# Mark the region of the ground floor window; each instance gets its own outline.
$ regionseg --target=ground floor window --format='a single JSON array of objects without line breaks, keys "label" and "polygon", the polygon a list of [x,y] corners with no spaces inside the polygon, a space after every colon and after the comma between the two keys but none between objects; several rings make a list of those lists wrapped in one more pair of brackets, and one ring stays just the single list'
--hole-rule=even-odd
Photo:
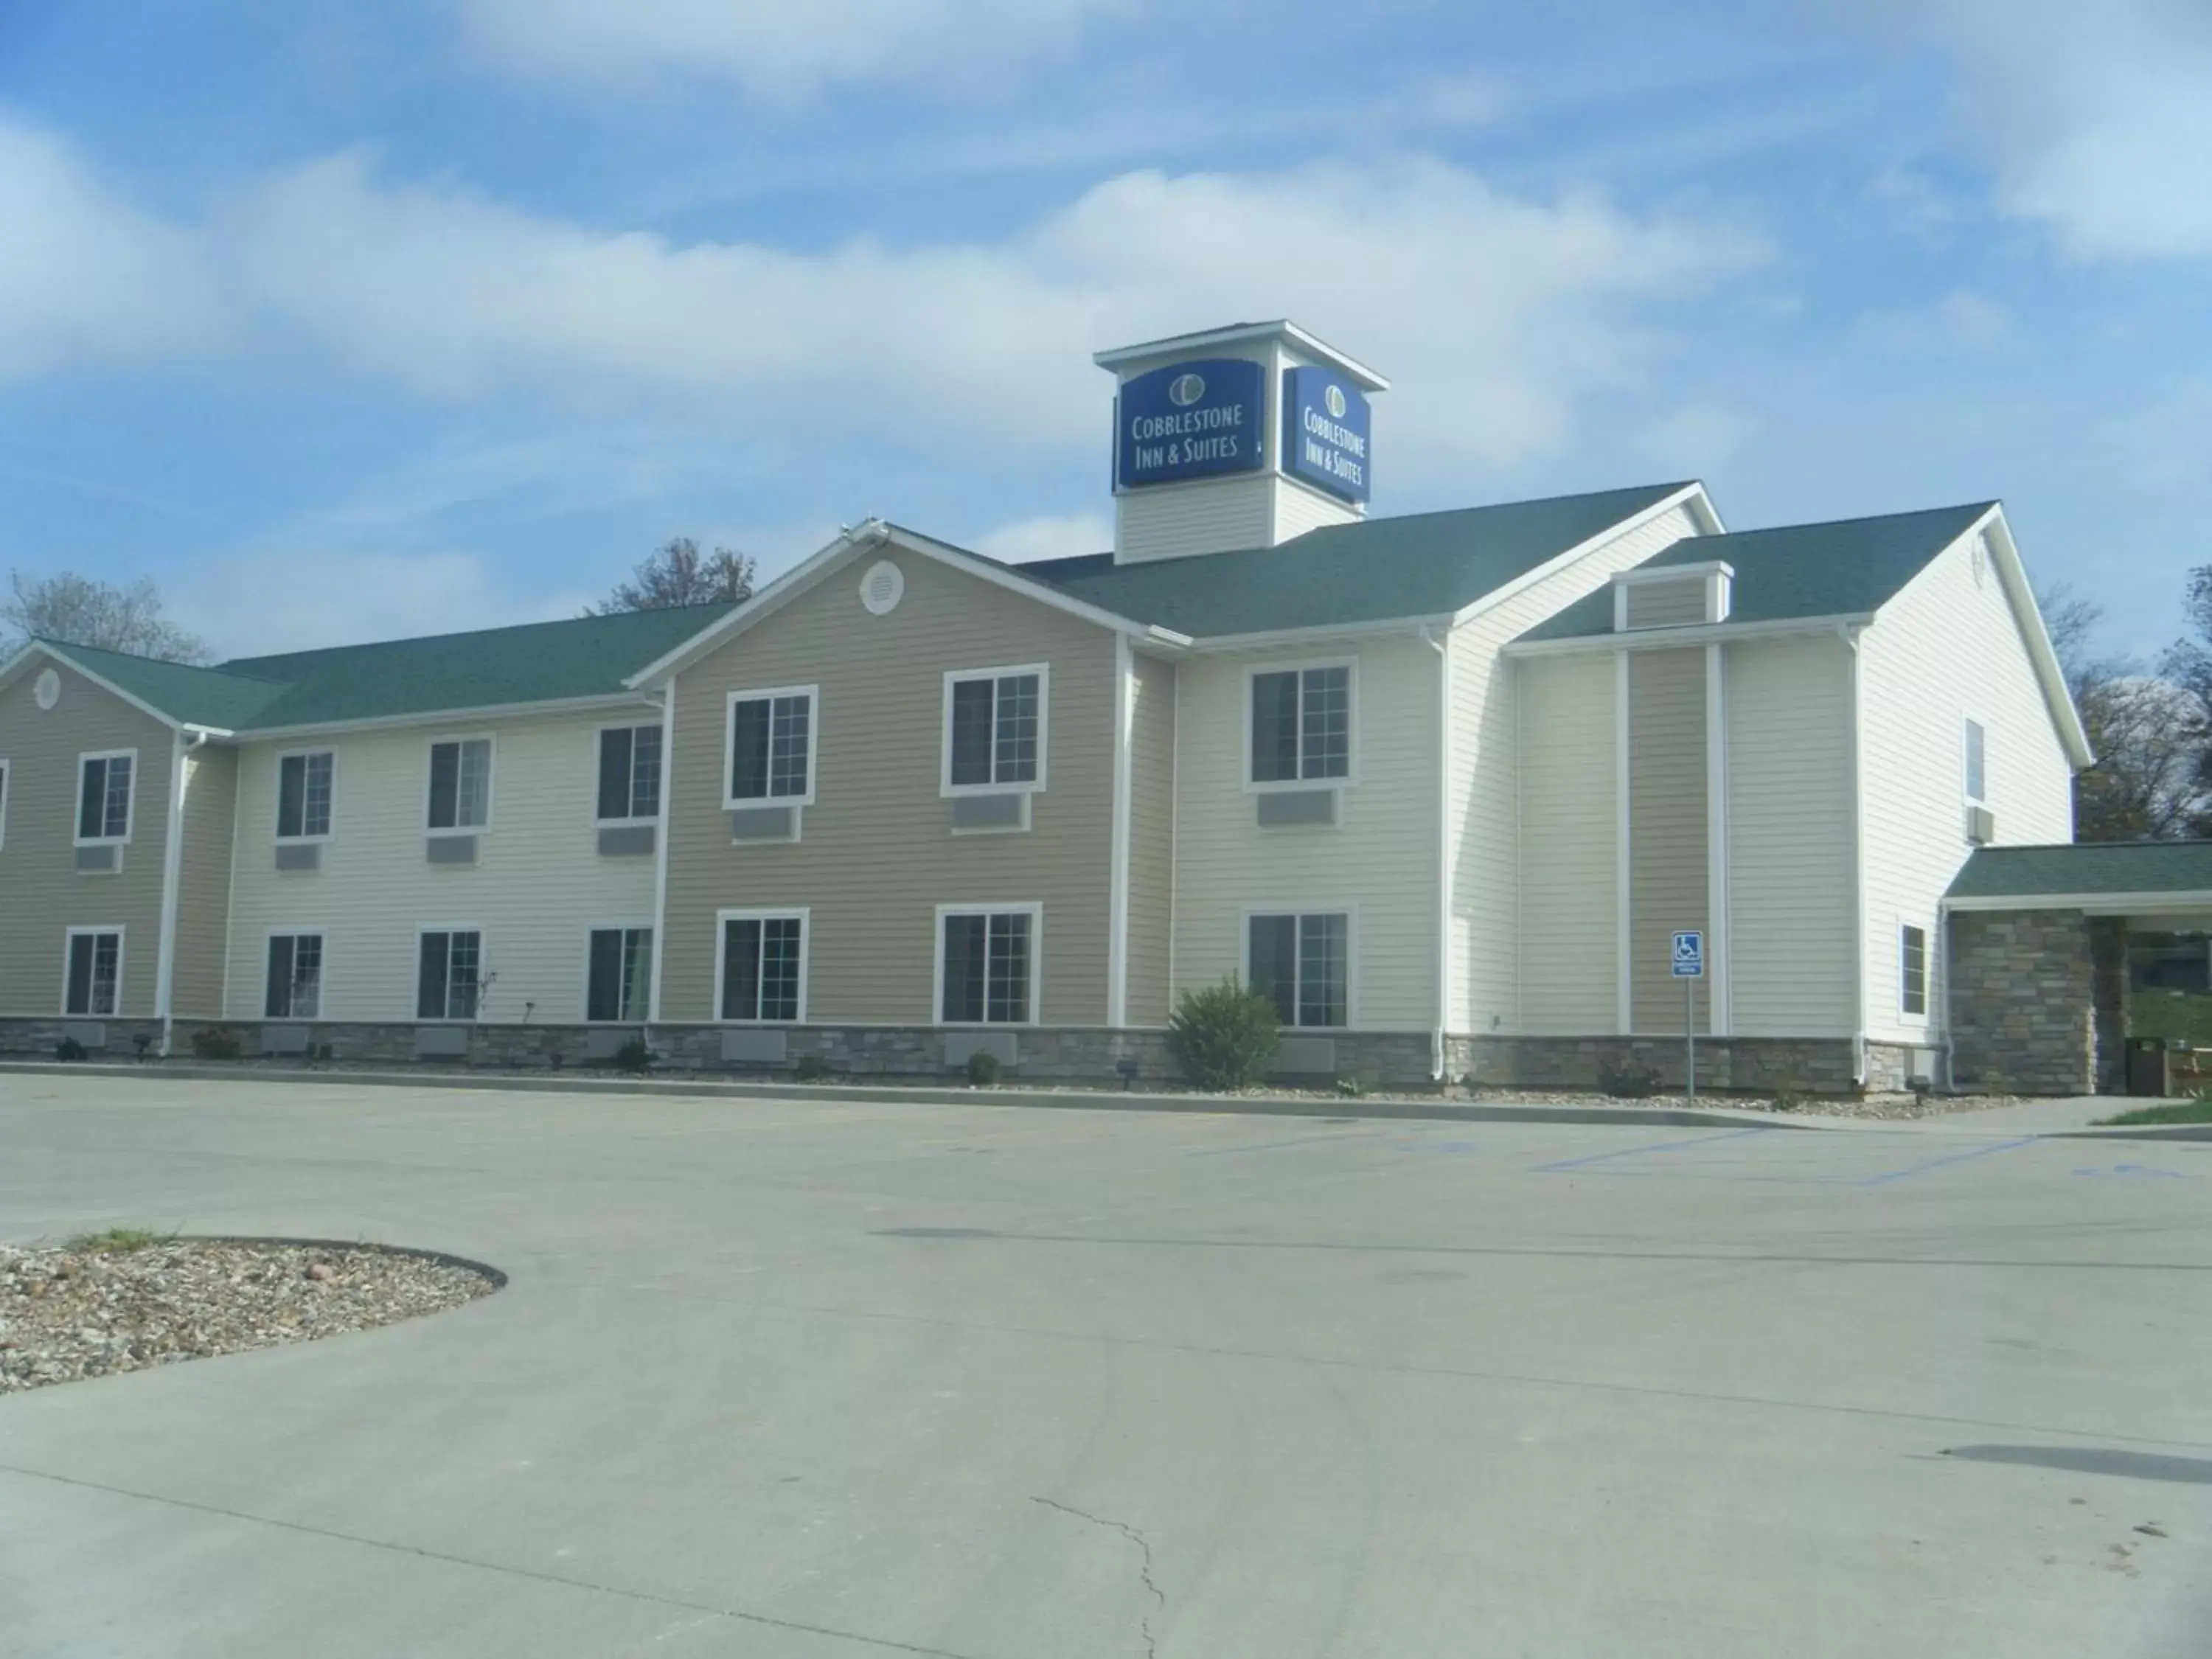
[{"label": "ground floor window", "polygon": [[474,1019],[478,1013],[483,984],[482,939],[479,932],[472,930],[426,931],[420,936],[417,1018],[427,1020]]},{"label": "ground floor window", "polygon": [[595,1022],[640,1022],[648,1017],[653,933],[649,927],[618,927],[592,930],[589,938],[586,1019]]},{"label": "ground floor window", "polygon": [[68,938],[64,1012],[74,1017],[112,1017],[118,1012],[123,935],[121,930],[71,929]]},{"label": "ground floor window", "polygon": [[940,913],[942,963],[940,1019],[946,1024],[1029,1024],[1033,1017],[1036,966],[1036,939],[1038,913],[1034,907],[1018,910]]},{"label": "ground floor window", "polygon": [[1911,1016],[1927,1015],[1927,936],[1924,928],[1905,925],[1899,929],[1900,1006],[1903,1013]]},{"label": "ground floor window", "polygon": [[1349,916],[1344,912],[1256,915],[1248,918],[1247,981],[1254,990],[1273,1000],[1285,1027],[1340,1027],[1348,1024]]},{"label": "ground floor window", "polygon": [[287,1019],[312,1019],[319,1017],[324,941],[320,933],[272,934],[268,942],[265,1018]]},{"label": "ground floor window", "polygon": [[805,912],[726,912],[721,914],[719,1016],[724,1021],[796,1023],[803,1018],[806,917]]}]

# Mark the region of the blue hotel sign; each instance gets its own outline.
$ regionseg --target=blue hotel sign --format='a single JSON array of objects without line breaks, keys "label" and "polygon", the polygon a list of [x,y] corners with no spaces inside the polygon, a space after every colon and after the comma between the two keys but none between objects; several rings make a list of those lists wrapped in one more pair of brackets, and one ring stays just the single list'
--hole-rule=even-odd
[{"label": "blue hotel sign", "polygon": [[1133,379],[1121,385],[1116,404],[1115,475],[1118,487],[1125,489],[1257,471],[1262,467],[1265,380],[1261,365],[1231,358],[1180,362]]},{"label": "blue hotel sign", "polygon": [[1283,471],[1292,477],[1351,501],[1365,502],[1370,492],[1370,410],[1367,397],[1345,377],[1326,368],[1303,367],[1285,370],[1284,390]]}]

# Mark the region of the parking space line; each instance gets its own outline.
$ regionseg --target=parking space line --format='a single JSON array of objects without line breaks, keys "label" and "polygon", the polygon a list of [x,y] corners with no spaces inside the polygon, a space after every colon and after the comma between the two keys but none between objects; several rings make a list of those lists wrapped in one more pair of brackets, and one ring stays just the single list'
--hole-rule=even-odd
[{"label": "parking space line", "polygon": [[1950,1154],[1864,1179],[1855,1183],[1863,1187],[1880,1186],[1951,1165],[1988,1157],[2033,1144],[2038,1137],[2027,1136]]},{"label": "parking space line", "polygon": [[1773,1133],[1763,1126],[1754,1126],[1674,1141],[1622,1149],[1535,1166],[1531,1172],[1543,1173],[1564,1171],[1622,1158],[1678,1150],[1749,1136]]}]

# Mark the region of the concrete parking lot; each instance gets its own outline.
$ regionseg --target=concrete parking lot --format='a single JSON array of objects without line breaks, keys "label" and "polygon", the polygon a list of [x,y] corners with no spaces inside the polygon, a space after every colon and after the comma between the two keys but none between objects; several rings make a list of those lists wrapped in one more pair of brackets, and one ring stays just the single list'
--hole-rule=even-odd
[{"label": "concrete parking lot", "polygon": [[1972,1127],[1834,1132],[1402,1122],[167,1082],[0,1075],[0,1238],[20,1243],[123,1222],[210,1232],[367,1238],[453,1251],[506,1269],[509,1288],[459,1311],[353,1335],[0,1398],[0,1654],[176,1659],[949,1655],[968,1659],[1344,1656],[2203,1655],[2212,1617],[2212,1145],[2035,1139]]}]

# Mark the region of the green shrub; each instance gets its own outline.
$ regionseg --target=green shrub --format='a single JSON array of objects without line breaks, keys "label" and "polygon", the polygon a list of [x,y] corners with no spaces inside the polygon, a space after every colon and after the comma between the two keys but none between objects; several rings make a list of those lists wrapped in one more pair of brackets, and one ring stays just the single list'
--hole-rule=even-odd
[{"label": "green shrub", "polygon": [[1792,1112],[1803,1109],[1812,1103],[1810,1094],[1802,1081],[1795,1074],[1787,1074],[1774,1084],[1771,1097],[1772,1109],[1778,1112]]},{"label": "green shrub", "polygon": [[654,1057],[642,1035],[629,1036],[617,1049],[611,1062],[615,1068],[627,1073],[641,1074],[650,1070]]},{"label": "green shrub", "polygon": [[1169,1054],[1190,1083],[1206,1090],[1235,1090],[1261,1079],[1279,1043],[1279,1012],[1272,998],[1247,988],[1233,975],[1215,985],[1184,992],[1172,1017],[1165,1041]]},{"label": "green shrub", "polygon": [[78,1235],[67,1240],[65,1249],[78,1254],[125,1254],[167,1244],[179,1237],[175,1231],[162,1232],[143,1228],[119,1225],[99,1232]]},{"label": "green shrub", "polygon": [[57,1044],[55,1051],[57,1059],[64,1062],[82,1061],[88,1057],[88,1049],[74,1037],[64,1036]]},{"label": "green shrub", "polygon": [[1657,1094],[1660,1087],[1660,1075],[1653,1066],[1630,1060],[1602,1067],[1599,1073],[1599,1085],[1607,1096],[1620,1098],[1645,1098]]},{"label": "green shrub", "polygon": [[983,1087],[994,1085],[999,1082],[1002,1073],[1002,1063],[995,1054],[980,1048],[969,1054],[965,1066],[966,1079],[971,1086]]},{"label": "green shrub", "polygon": [[1367,1092],[1366,1086],[1356,1078],[1339,1078],[1334,1080],[1335,1093],[1342,1097],[1356,1099],[1364,1097]]},{"label": "green shrub", "polygon": [[793,1073],[797,1080],[809,1083],[823,1081],[830,1075],[831,1068],[826,1060],[820,1054],[810,1053],[800,1055],[794,1063]]},{"label": "green shrub", "polygon": [[238,1060],[243,1057],[244,1050],[242,1040],[237,1033],[224,1026],[199,1027],[191,1033],[190,1044],[195,1056],[202,1060]]}]

